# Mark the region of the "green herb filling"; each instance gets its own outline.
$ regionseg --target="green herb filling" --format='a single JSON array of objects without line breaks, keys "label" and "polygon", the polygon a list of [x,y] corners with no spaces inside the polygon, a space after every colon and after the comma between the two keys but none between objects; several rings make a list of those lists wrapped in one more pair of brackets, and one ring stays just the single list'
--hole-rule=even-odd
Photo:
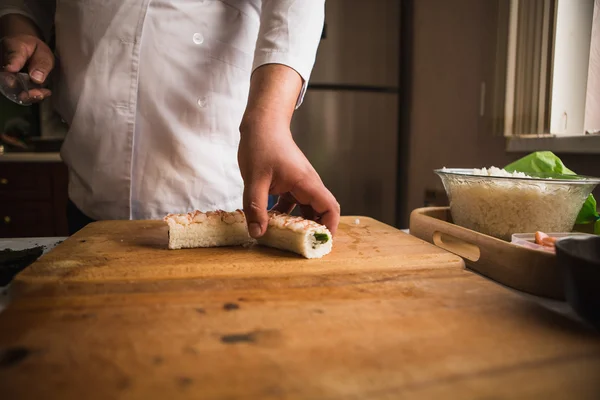
[{"label": "green herb filling", "polygon": [[325,233],[315,233],[314,236],[317,241],[321,243],[325,243],[329,241],[329,235]]}]

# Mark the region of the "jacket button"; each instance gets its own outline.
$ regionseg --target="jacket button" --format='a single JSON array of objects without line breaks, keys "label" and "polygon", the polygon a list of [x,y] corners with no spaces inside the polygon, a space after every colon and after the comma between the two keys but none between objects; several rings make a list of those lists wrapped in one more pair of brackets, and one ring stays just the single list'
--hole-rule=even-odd
[{"label": "jacket button", "polygon": [[194,33],[193,38],[193,42],[198,45],[202,44],[204,42],[204,38],[202,34],[200,33]]}]

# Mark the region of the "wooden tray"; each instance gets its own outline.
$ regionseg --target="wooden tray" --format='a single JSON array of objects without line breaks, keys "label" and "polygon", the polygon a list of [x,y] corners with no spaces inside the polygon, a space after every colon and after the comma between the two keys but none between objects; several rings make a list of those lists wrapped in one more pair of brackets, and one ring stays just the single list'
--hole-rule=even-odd
[{"label": "wooden tray", "polygon": [[514,289],[538,296],[561,300],[565,299],[562,277],[554,254],[548,253],[526,248],[489,236],[453,224],[449,207],[416,208],[410,215],[410,233],[419,238],[457,255],[463,258],[468,268],[498,282]]}]

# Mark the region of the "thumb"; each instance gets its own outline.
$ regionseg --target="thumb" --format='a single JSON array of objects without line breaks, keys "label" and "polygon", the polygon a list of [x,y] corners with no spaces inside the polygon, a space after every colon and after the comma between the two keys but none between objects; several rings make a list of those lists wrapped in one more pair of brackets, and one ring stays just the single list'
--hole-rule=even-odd
[{"label": "thumb", "polygon": [[54,65],[54,57],[52,53],[49,48],[44,45],[40,45],[38,44],[28,63],[29,74],[33,80],[39,83],[43,83],[48,75],[52,69]]},{"label": "thumb", "polygon": [[266,230],[268,219],[267,207],[268,205],[268,198],[271,180],[269,175],[261,177],[253,178],[245,183],[243,199],[244,212],[247,220],[249,233],[253,238],[257,238],[263,235]]}]

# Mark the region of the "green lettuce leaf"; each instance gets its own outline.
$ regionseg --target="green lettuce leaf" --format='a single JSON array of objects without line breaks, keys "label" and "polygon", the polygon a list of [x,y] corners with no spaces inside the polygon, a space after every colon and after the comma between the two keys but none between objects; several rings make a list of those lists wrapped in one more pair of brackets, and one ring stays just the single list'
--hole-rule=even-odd
[{"label": "green lettuce leaf", "polygon": [[595,224],[594,229],[594,233],[598,235],[600,235],[600,219],[598,219]]},{"label": "green lettuce leaf", "polygon": [[[504,169],[509,172],[538,173],[555,173],[567,175],[575,175],[575,172],[567,168],[560,159],[556,155],[549,151],[541,151],[532,153],[506,166]],[[596,222],[595,228],[600,230],[600,224],[597,222],[600,217],[597,211],[597,204],[594,197],[591,193],[586,200],[581,210],[578,215],[576,222],[578,224],[586,224]]]},{"label": "green lettuce leaf", "polygon": [[560,159],[556,155],[549,151],[541,151],[532,153],[508,165],[504,169],[510,172],[519,171],[517,172],[531,173],[535,172],[540,173],[555,173],[569,175],[575,175],[575,172],[567,168]]},{"label": "green lettuce leaf", "polygon": [[576,224],[583,224],[592,223],[596,221],[599,217],[597,210],[597,203],[593,195],[590,194],[583,206],[577,217]]}]

